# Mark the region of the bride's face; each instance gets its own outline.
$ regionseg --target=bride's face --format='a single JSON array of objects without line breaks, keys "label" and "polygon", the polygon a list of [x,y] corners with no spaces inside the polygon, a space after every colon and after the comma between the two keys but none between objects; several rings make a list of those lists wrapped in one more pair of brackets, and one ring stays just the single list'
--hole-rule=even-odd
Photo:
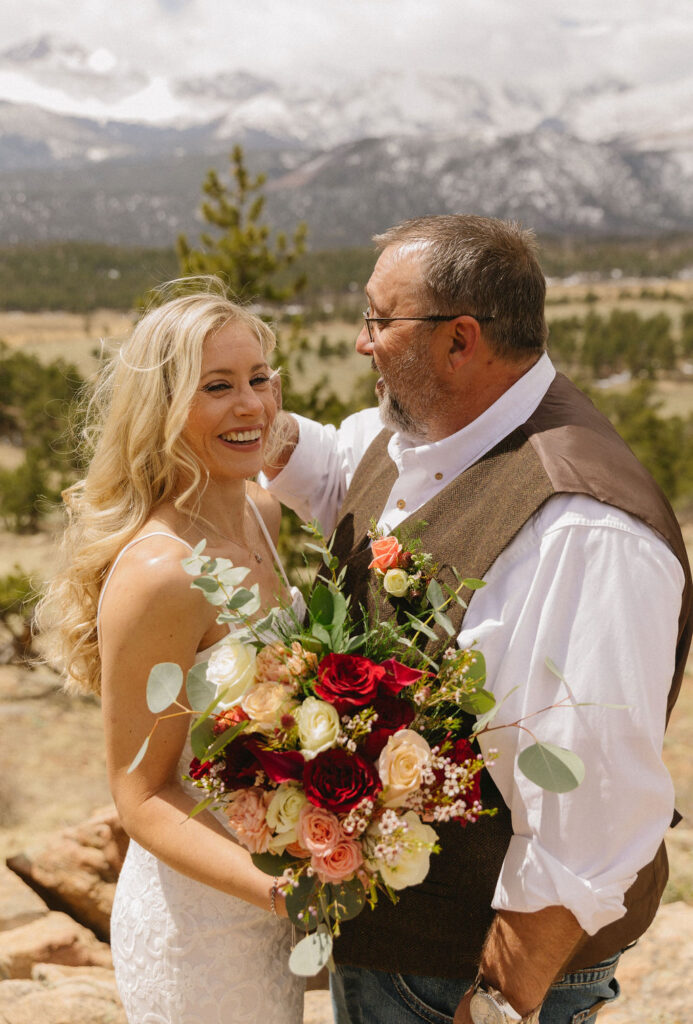
[{"label": "bride's face", "polygon": [[227,324],[204,342],[200,382],[189,412],[183,436],[214,480],[250,478],[260,471],[268,433],[277,411],[271,379],[272,372],[266,361],[259,341],[245,324]]}]

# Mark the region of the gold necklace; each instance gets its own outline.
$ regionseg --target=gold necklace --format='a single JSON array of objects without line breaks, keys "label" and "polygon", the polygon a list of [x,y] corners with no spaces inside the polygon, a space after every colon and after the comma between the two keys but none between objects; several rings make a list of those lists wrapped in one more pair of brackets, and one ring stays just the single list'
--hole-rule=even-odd
[{"label": "gold necklace", "polygon": [[210,523],[214,532],[221,538],[228,543],[245,551],[252,555],[256,562],[256,563],[261,564],[264,559],[262,552],[256,549],[249,547],[246,548],[230,538],[217,529],[214,525]]}]

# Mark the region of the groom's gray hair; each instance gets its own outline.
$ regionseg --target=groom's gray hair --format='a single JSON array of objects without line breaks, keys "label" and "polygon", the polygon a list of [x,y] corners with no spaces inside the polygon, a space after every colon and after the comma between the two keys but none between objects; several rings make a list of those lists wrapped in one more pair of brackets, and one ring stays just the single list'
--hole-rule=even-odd
[{"label": "groom's gray hair", "polygon": [[493,350],[506,359],[525,358],[528,352],[543,352],[548,334],[544,313],[546,282],[538,260],[536,238],[533,232],[522,228],[518,223],[471,215],[441,215],[408,220],[374,237],[374,241],[380,250],[390,246],[410,252],[421,251],[424,298],[435,305],[423,312],[434,314],[468,313],[480,317],[494,317],[490,322],[482,324],[484,336]]}]

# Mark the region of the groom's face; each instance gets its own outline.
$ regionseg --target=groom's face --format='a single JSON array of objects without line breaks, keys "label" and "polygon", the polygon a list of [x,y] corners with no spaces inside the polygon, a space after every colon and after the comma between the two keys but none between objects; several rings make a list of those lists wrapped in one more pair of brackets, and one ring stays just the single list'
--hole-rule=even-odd
[{"label": "groom's face", "polygon": [[410,436],[427,437],[431,413],[440,397],[440,386],[435,367],[436,352],[430,341],[439,325],[424,322],[386,318],[426,316],[435,311],[428,308],[430,301],[425,298],[420,250],[390,247],[385,249],[378,260],[366,288],[369,317],[385,319],[371,324],[370,334],[365,323],[356,341],[357,352],[371,357],[373,368],[381,374],[375,388],[380,406],[382,421],[391,429],[401,431]]}]

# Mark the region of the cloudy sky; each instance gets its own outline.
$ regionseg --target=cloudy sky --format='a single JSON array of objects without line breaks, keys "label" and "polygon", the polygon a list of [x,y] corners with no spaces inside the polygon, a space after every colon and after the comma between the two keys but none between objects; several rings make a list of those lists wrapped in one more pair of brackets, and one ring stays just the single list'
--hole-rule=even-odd
[{"label": "cloudy sky", "polygon": [[4,3],[0,19],[0,49],[44,33],[55,33],[95,49],[107,49],[120,61],[161,73],[191,74],[244,69],[263,75],[308,79],[411,68],[542,85],[585,83],[608,76],[624,77],[633,82],[644,83],[672,80],[689,74],[693,52],[693,0],[537,0],[349,0],[339,3],[327,0],[77,0],[22,0],[21,4]]}]

